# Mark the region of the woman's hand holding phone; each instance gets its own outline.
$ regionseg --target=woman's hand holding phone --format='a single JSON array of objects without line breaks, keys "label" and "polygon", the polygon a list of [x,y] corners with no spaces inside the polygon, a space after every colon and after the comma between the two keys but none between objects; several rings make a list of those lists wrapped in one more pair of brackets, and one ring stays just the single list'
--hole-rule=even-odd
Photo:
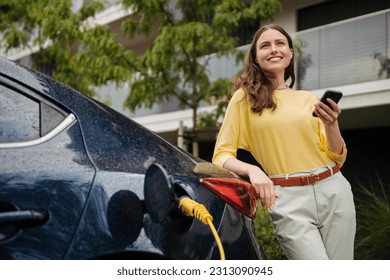
[{"label": "woman's hand holding phone", "polygon": [[[322,97],[321,96],[320,102],[315,105],[315,109],[313,112],[313,116],[315,117],[319,117],[325,122],[335,122],[334,117],[336,120],[338,116],[341,111],[337,104],[342,97],[343,96],[342,92],[333,90],[327,90]],[[332,120],[329,119],[331,118]]]}]

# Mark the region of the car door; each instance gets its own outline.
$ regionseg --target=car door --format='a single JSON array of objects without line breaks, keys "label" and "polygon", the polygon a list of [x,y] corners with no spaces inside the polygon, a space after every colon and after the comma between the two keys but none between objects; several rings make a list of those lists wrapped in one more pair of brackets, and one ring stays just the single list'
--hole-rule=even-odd
[{"label": "car door", "polygon": [[0,75],[0,259],[61,259],[65,253],[77,227],[95,174],[95,170],[86,153],[77,119],[71,112],[46,98],[40,93],[24,86],[19,83]]}]

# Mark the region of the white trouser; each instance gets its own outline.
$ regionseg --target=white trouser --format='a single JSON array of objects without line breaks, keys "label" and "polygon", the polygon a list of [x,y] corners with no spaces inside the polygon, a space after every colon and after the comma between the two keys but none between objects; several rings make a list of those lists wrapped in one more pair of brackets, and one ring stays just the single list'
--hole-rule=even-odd
[{"label": "white trouser", "polygon": [[[355,207],[350,183],[346,179],[340,171],[332,176],[320,181],[313,185],[283,187],[276,185],[275,190],[278,196],[274,208],[270,210],[271,218],[276,236],[284,252],[288,259],[310,260],[342,259],[353,260],[354,244],[356,229]],[[298,173],[296,176],[303,175]]]}]

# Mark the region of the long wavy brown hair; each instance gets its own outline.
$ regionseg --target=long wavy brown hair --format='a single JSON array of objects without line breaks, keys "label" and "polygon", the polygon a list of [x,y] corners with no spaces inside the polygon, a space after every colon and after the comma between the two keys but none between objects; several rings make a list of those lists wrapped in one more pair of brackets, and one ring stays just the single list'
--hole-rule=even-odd
[{"label": "long wavy brown hair", "polygon": [[[234,79],[233,84],[233,89],[232,94],[241,87],[244,90],[251,103],[251,109],[253,112],[261,114],[265,108],[271,108],[275,110],[277,106],[273,99],[273,92],[275,89],[275,85],[268,79],[260,66],[256,61],[256,43],[263,32],[270,29],[274,29],[282,33],[287,39],[290,49],[293,49],[293,45],[292,40],[288,33],[281,27],[275,24],[270,24],[262,27],[254,34],[250,48],[245,58],[243,69],[241,74]],[[287,87],[292,88],[295,82],[294,61],[294,54],[289,65],[285,70],[284,79],[286,81],[290,78],[291,82]]]}]

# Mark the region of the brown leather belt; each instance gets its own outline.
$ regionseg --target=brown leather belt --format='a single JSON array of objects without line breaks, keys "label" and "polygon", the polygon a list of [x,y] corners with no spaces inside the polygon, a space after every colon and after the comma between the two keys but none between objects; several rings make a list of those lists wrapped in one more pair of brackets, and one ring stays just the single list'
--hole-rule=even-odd
[{"label": "brown leather belt", "polygon": [[291,186],[312,185],[318,183],[319,181],[329,177],[333,174],[334,174],[340,171],[340,169],[338,165],[336,165],[332,167],[332,171],[328,169],[325,171],[321,173],[308,175],[309,176],[298,176],[286,178],[282,177],[283,178],[269,178],[273,181],[274,185],[279,185],[283,187]]}]

